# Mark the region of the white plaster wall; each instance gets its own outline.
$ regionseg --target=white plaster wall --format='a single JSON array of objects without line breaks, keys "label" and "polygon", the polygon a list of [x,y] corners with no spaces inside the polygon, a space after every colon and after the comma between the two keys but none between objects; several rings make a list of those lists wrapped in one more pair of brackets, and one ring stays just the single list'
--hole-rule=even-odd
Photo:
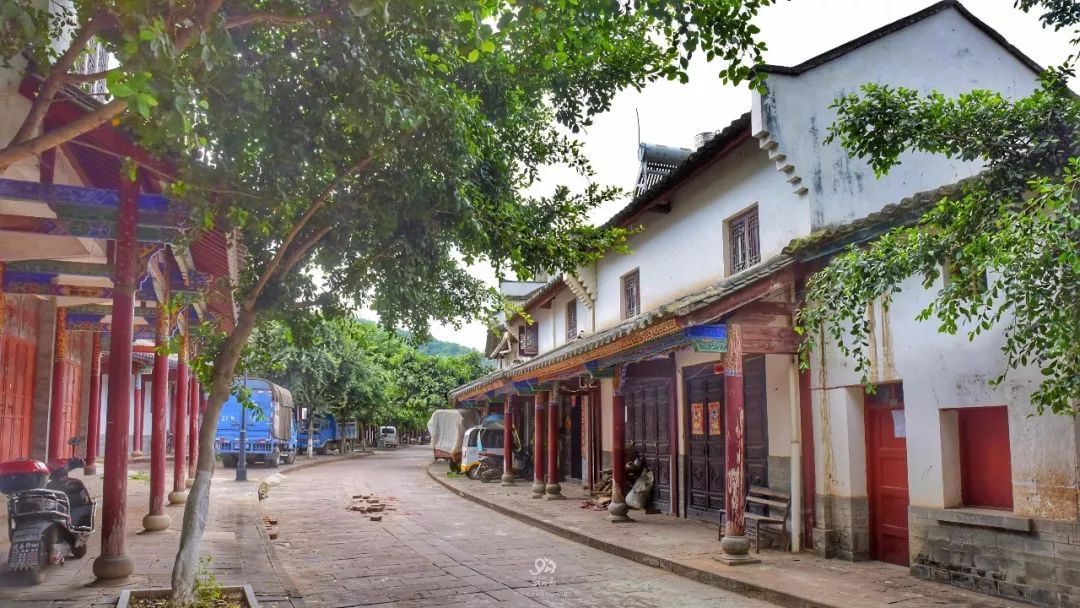
[{"label": "white plaster wall", "polygon": [[754,131],[767,130],[809,190],[797,209],[807,204],[813,209],[813,224],[815,228],[859,218],[913,193],[948,184],[977,171],[976,165],[924,154],[903,154],[902,163],[879,181],[865,162],[850,158],[838,143],[823,144],[836,113],[828,108],[837,97],[858,91],[860,85],[870,82],[909,87],[926,93],[934,89],[951,96],[979,88],[999,91],[1007,97],[1023,96],[1036,88],[1036,74],[952,8],[948,9],[797,76],[769,75],[765,100],[755,94]]},{"label": "white plaster wall", "polygon": [[667,214],[648,213],[640,219],[646,230],[630,237],[628,245],[632,252],[627,255],[609,254],[597,263],[596,328],[603,331],[621,321],[621,277],[636,268],[640,272],[641,311],[648,311],[683,295],[702,289],[724,277],[726,249],[725,220],[755,205],[758,205],[762,261],[777,254],[794,238],[809,231],[809,207],[795,195],[755,140],[750,140],[671,194],[672,210]]},{"label": "white plaster wall", "polygon": [[550,308],[538,308],[529,312],[538,327],[538,354],[543,354],[553,349],[555,345],[553,332],[554,316],[554,309]]},{"label": "white plaster wall", "polygon": [[[1057,519],[1077,519],[1077,457],[1076,430],[1072,419],[1050,414],[1035,416],[1029,400],[1041,377],[1037,368],[1011,370],[1002,384],[993,387],[988,382],[1005,369],[1001,347],[1005,338],[996,330],[969,340],[963,326],[955,336],[938,333],[936,321],[916,322],[915,316],[935,294],[922,289],[918,279],[907,280],[887,311],[879,303],[873,306],[875,328],[870,341],[874,354],[871,378],[880,381],[903,380],[907,437],[909,490],[911,505],[933,507],[957,506],[959,477],[955,420],[945,410],[952,408],[1008,405],[1009,413],[1014,509],[1019,514]],[[827,342],[824,349],[810,357],[819,493],[831,479],[833,495],[865,496],[865,468],[852,461],[852,455],[865,461],[865,436],[861,412],[863,392],[850,361],[842,357],[834,345]],[[831,420],[822,421],[822,387],[827,388]],[[823,449],[831,449],[834,471],[829,474]],[[825,374],[820,364],[823,351],[825,359]],[[824,438],[823,426],[832,432]]]},{"label": "white plaster wall", "polygon": [[[557,347],[567,343],[566,311],[568,302],[576,301],[577,297],[568,289],[563,289],[556,296],[552,302],[552,310],[554,322],[552,328],[554,346]],[[577,307],[577,331],[586,330],[586,318],[589,314],[588,309],[579,301]]]},{"label": "white plaster wall", "polygon": [[768,430],[768,455],[790,457],[792,433],[791,422],[791,407],[799,407],[792,400],[789,371],[792,365],[792,357],[788,355],[766,355],[767,420]]}]

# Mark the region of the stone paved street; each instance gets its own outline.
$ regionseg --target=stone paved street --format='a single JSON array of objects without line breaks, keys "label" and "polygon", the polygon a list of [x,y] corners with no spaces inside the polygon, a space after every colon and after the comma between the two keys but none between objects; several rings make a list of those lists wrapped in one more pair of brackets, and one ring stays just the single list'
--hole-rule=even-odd
[{"label": "stone paved street", "polygon": [[[310,608],[393,605],[401,607],[467,605],[646,608],[655,606],[768,608],[771,604],[735,595],[559,538],[460,498],[431,481],[424,468],[430,461],[430,447],[416,446],[381,453],[372,458],[324,465],[295,473],[273,489],[263,505],[267,517],[277,520],[278,539],[273,543],[278,564]],[[370,515],[348,509],[366,494],[388,505],[380,521],[372,521]],[[554,571],[537,572],[545,564]]]}]

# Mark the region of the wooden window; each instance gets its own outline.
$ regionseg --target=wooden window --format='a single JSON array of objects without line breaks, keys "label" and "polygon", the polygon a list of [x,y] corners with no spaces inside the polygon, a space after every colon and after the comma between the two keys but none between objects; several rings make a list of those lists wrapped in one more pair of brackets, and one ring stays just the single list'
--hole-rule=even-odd
[{"label": "wooden window", "polygon": [[757,208],[740,215],[728,221],[728,234],[730,245],[730,269],[733,274],[746,269],[760,262],[760,249],[758,215]]},{"label": "wooden window", "polygon": [[566,337],[567,341],[574,340],[578,334],[577,309],[577,300],[574,299],[566,303]]},{"label": "wooden window", "polygon": [[622,277],[622,310],[624,319],[632,318],[640,313],[640,284],[639,271],[636,269]]},{"label": "wooden window", "polygon": [[958,421],[962,503],[966,506],[1011,510],[1013,506],[1012,487],[1011,458],[1007,407],[988,407],[964,408],[957,410]]},{"label": "wooden window", "polygon": [[523,325],[518,327],[518,336],[519,342],[518,347],[520,356],[532,357],[538,355],[538,326],[535,322],[530,325]]}]

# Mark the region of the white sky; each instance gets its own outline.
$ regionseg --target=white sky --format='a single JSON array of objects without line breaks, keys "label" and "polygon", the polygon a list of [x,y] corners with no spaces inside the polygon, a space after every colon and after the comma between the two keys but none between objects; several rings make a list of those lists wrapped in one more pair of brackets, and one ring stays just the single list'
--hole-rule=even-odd
[{"label": "white sky", "polygon": [[[581,136],[585,151],[593,164],[597,183],[619,186],[630,190],[636,178],[638,137],[635,110],[640,114],[641,140],[646,142],[692,148],[694,134],[720,129],[750,109],[750,92],[743,87],[723,86],[716,76],[719,65],[709,65],[702,60],[691,65],[689,83],[684,85],[665,81],[652,84],[640,92],[626,91],[617,96],[609,112],[596,118],[594,126]],[[783,0],[761,12],[756,22],[768,47],[765,59],[770,64],[794,65],[932,4],[934,0]],[[1013,0],[965,0],[963,5],[1039,64],[1050,65],[1063,61],[1071,50],[1068,33],[1041,29],[1036,13],[1026,14],[1013,8]],[[458,328],[439,324],[430,328],[434,337],[483,350],[487,331],[481,323],[471,323]],[[581,181],[563,171],[552,169],[544,174],[543,190],[548,190],[556,184],[579,185]],[[624,199],[594,211],[592,218],[594,222],[603,222],[629,201]],[[494,285],[494,274],[490,267],[476,266],[470,271]],[[365,318],[375,318],[373,311],[362,311]]]}]

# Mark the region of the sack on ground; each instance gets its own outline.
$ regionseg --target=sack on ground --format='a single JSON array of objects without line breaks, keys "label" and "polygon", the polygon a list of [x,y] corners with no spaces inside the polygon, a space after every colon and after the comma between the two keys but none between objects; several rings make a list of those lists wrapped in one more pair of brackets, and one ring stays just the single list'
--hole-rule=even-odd
[{"label": "sack on ground", "polygon": [[654,487],[654,473],[650,470],[646,469],[638,478],[625,498],[627,505],[631,508],[640,510],[645,509],[647,505],[651,502],[651,498]]}]

